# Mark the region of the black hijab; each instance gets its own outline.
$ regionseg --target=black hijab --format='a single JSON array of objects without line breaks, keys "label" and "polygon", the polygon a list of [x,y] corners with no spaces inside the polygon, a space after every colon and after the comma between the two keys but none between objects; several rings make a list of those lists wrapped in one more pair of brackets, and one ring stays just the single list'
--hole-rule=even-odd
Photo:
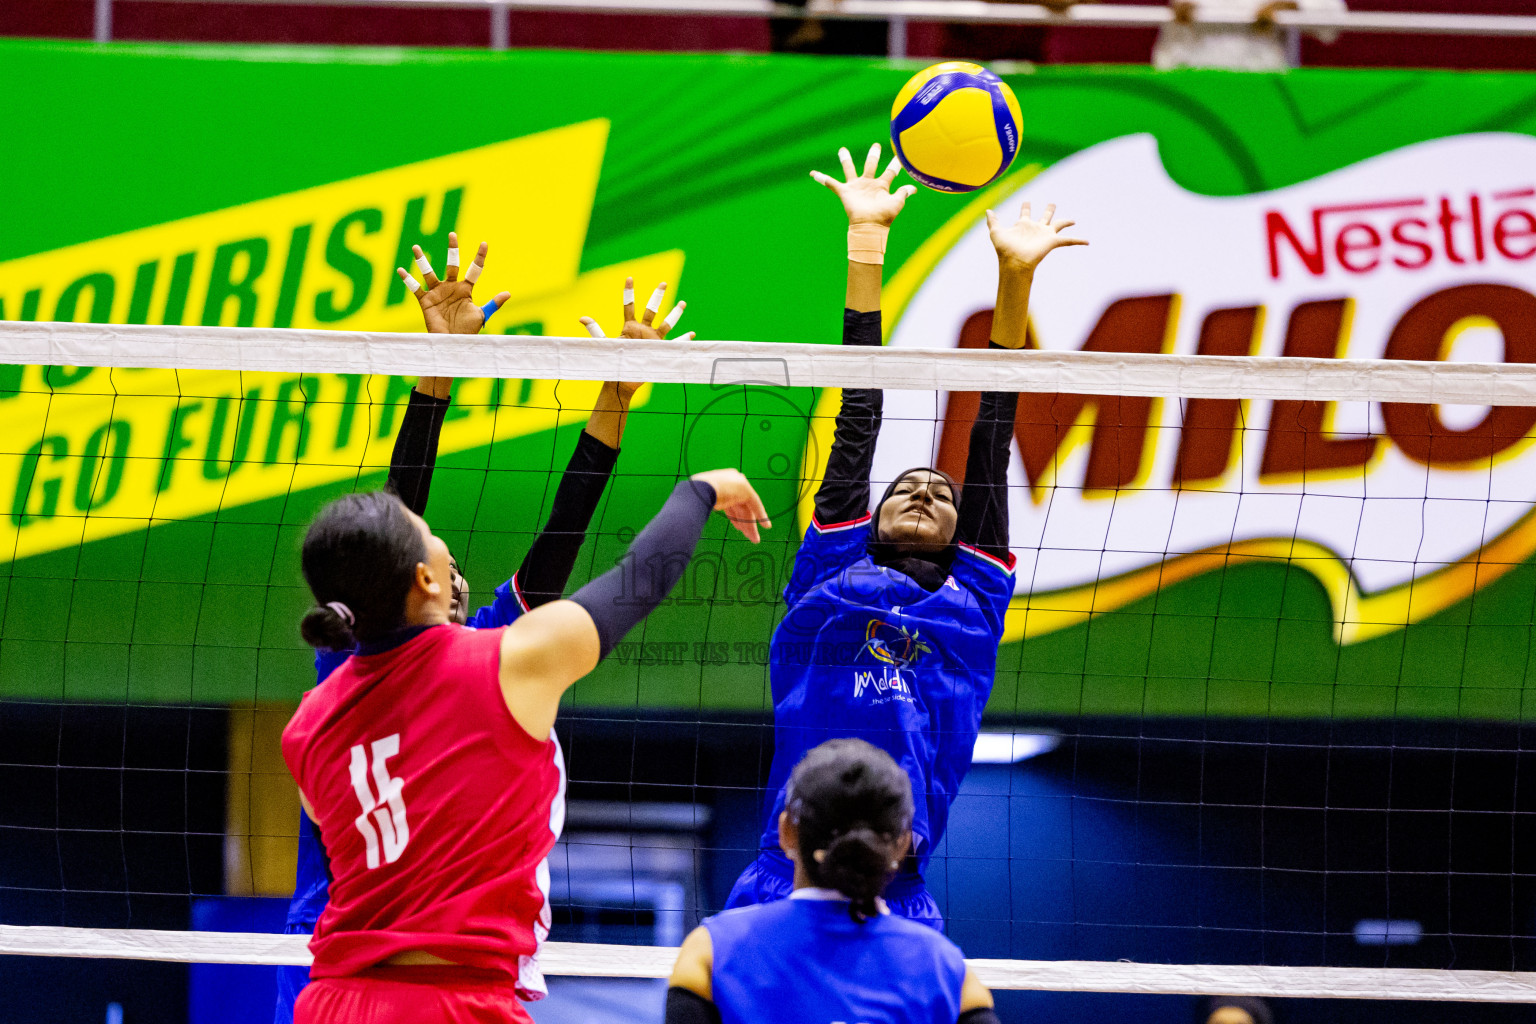
[{"label": "black hijab", "polygon": [[902,573],[931,593],[937,591],[948,577],[956,550],[956,543],[953,536],[947,546],[939,551],[919,555],[901,552],[896,545],[879,538],[879,522],[883,505],[891,498],[896,486],[907,477],[915,473],[931,473],[941,478],[949,485],[958,509],[962,491],[947,473],[934,467],[913,467],[897,475],[888,486],[873,511],[867,543],[868,554],[875,563]]}]

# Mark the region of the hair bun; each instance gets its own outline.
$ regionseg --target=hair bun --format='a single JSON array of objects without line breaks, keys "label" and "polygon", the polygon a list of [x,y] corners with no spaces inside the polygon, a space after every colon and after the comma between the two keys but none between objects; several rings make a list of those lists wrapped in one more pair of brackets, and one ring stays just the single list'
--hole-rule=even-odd
[{"label": "hair bun", "polygon": [[340,602],[310,608],[303,617],[300,627],[302,637],[311,647],[334,651],[348,651],[356,646],[356,640],[350,625],[332,605]]}]

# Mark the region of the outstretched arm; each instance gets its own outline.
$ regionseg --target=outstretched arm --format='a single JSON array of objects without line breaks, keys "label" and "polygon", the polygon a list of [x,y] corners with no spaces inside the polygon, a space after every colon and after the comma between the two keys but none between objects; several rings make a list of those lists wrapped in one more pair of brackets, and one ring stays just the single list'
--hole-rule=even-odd
[{"label": "outstretched arm", "polygon": [[678,484],[665,506],[638,535],[618,566],[582,587],[570,600],[555,601],[524,615],[505,631],[501,647],[500,678],[504,698],[517,723],[532,736],[543,739],[553,726],[559,702],[567,687],[592,670],[630,630],[663,601],[687,567],[711,509],[723,512],[753,544],[759,541],[758,525],[771,526],[758,495],[743,475],[732,468],[701,473]]},{"label": "outstretched arm", "polygon": [[[631,401],[641,385],[637,383],[610,381],[603,385],[596,404],[558,486],[548,520],[511,581],[525,610],[554,601],[562,596],[595,511],[615,465]],[[677,302],[665,318],[655,322],[668,285],[664,282],[657,286],[640,320],[636,320],[632,277],[625,280],[621,337],[661,339],[676,325],[688,303]],[[601,327],[589,316],[580,320],[595,339],[605,337]],[[691,331],[678,340],[692,340]]]},{"label": "outstretched arm", "polygon": [[[396,494],[416,515],[422,515],[426,507],[438,449],[440,430],[448,408],[453,377],[420,377],[410,396],[394,446],[386,488]],[[511,296],[503,291],[484,308],[473,303],[473,285],[484,267],[488,246],[482,242],[463,281],[458,280],[459,262],[456,233],[450,232],[444,281],[437,278],[420,246],[413,246],[417,267],[427,282],[425,287],[402,268],[396,269],[421,306],[428,333],[477,334],[491,314]]]},{"label": "outstretched arm", "polygon": [[[1009,538],[1007,475],[1017,404],[1017,392],[987,392],[982,395],[970,439],[964,486],[956,534],[957,539],[1007,563]],[[988,210],[988,225],[999,260],[999,282],[990,348],[1021,349],[1027,342],[1029,298],[1035,269],[1048,252],[1061,246],[1087,244],[1084,240],[1059,235],[1072,221],[1053,222],[1055,207],[1049,205],[1040,220],[1031,220],[1029,203],[1024,204],[1019,221],[1009,226]]]},{"label": "outstretched arm", "polygon": [[[867,153],[862,175],[856,171],[848,149],[838,150],[846,179],[841,182],[818,171],[810,172],[814,180],[838,194],[849,220],[847,284],[843,328],[843,345],[880,346],[882,339],[880,307],[884,253],[890,226],[916,188],[909,185],[890,191],[900,166],[894,157],[883,174],[877,174],[882,147],[875,143]],[[814,504],[817,523],[829,526],[856,520],[868,512],[870,474],[883,411],[883,394],[878,389],[844,389],[826,470]]]}]

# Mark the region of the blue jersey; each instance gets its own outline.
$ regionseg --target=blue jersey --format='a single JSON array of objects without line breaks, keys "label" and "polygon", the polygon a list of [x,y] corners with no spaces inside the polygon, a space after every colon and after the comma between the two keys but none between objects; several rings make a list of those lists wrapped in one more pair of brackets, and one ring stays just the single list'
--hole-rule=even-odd
[{"label": "blue jersey", "polygon": [[931,593],[901,572],[876,564],[866,551],[871,522],[870,515],[827,527],[813,521],[799,550],[785,596],[788,610],[774,634],[770,651],[770,677],[775,710],[775,740],[761,850],[778,850],[777,824],[789,775],[806,752],[830,738],[859,737],[887,751],[909,773],[914,799],[913,843],[919,872],[944,833],[951,804],[970,765],[983,711],[994,683],[997,651],[1014,585],[1012,566],[966,544],[959,545],[947,580]]},{"label": "blue jersey", "polygon": [[[295,890],[287,912],[285,931],[290,934],[312,933],[329,900],[330,867],[320,837],[307,815],[301,809]],[[486,629],[509,625],[528,610],[515,576],[496,588],[493,601],[475,612],[466,623],[469,628]],[[309,980],[307,968],[279,968],[278,995],[274,1024],[292,1024],[294,1000]],[[350,652],[317,650],[315,661],[318,686],[350,657]]]},{"label": "blue jersey", "polygon": [[838,1022],[869,1024],[953,1024],[958,1020],[966,964],[958,947],[931,928],[890,914],[858,922],[850,918],[847,901],[825,890],[799,889],[786,900],[722,912],[704,922],[713,946],[712,997],[724,1024],[745,1024],[768,1020],[781,1024],[832,1024]]}]

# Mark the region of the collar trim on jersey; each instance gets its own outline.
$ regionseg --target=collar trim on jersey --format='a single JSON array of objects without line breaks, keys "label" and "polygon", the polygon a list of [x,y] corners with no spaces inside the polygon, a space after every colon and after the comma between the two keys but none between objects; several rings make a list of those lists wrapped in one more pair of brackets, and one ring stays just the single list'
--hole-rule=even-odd
[{"label": "collar trim on jersey", "polygon": [[376,641],[369,643],[359,644],[353,653],[358,656],[366,656],[384,653],[402,645],[414,639],[422,633],[434,627],[430,625],[418,625],[406,627],[393,631]]},{"label": "collar trim on jersey", "polygon": [[[793,889],[788,898],[794,900],[849,903],[851,898],[834,889],[811,886]],[[884,898],[876,898],[876,905],[879,912],[883,915],[887,915],[891,912]]]}]

